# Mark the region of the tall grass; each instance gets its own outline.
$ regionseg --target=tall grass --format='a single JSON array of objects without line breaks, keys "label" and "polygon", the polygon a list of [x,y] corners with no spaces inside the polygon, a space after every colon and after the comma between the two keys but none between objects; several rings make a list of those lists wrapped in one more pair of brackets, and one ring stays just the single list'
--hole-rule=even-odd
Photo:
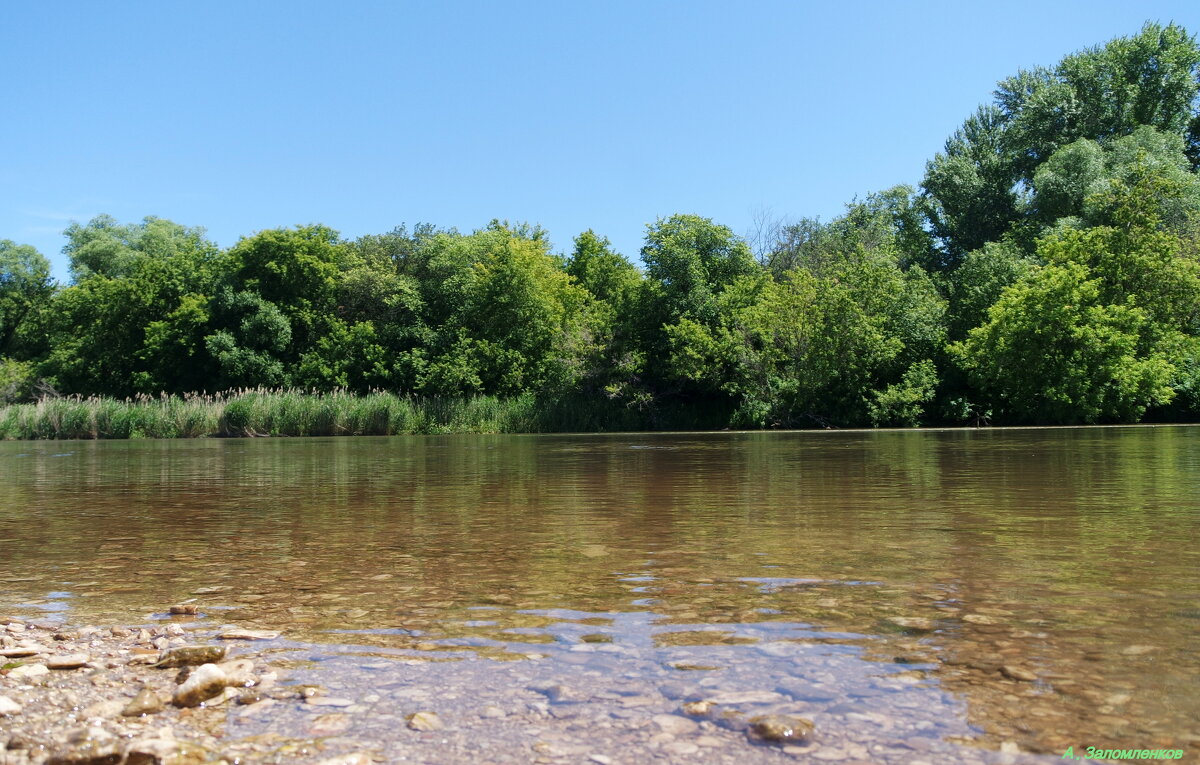
[{"label": "tall grass", "polygon": [[476,433],[593,432],[653,429],[664,427],[719,427],[724,424],[718,413],[679,412],[665,420],[598,396],[539,397],[529,394],[514,397],[422,398],[383,392],[360,395],[339,391],[321,394],[304,390],[238,390],[216,395],[144,396],[124,400],[96,397],[45,398],[30,404],[0,406],[0,439],[87,439],[176,438],[227,436],[305,436]]}]

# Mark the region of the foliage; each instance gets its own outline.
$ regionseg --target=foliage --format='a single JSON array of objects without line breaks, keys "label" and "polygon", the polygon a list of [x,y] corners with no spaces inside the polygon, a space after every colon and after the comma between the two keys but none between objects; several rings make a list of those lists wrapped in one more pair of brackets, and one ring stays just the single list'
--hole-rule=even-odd
[{"label": "foliage", "polygon": [[26,245],[19,245],[9,240],[0,240],[0,358],[19,352],[19,331],[31,313],[44,309],[53,292],[50,276],[50,265],[46,258],[33,247]]}]

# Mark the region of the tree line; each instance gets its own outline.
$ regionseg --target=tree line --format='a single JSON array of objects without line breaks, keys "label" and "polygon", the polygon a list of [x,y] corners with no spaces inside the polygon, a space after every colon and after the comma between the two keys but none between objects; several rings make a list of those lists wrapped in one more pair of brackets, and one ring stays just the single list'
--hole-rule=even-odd
[{"label": "tree line", "polygon": [[918,188],[902,185],[853,201],[836,220],[770,221],[750,238],[697,215],[673,215],[648,226],[638,264],[591,230],[577,236],[569,253],[555,253],[540,226],[496,221],[470,234],[426,224],[348,240],[322,224],[260,231],[222,250],[197,229],[154,217],[126,224],[104,215],[66,229],[70,284],[53,283],[47,259],[31,247],[0,241],[0,400],[14,402],[52,393],[123,397],[264,387],[408,393],[420,397],[519,396],[600,400],[653,416],[686,407],[704,409],[718,425],[758,427],[954,424],[1063,424],[1195,419],[1200,406],[1200,47],[1183,27],[1149,23],[1137,34],[1069,55],[1053,67],[1023,70],[999,83],[992,99],[967,118],[928,165]]}]

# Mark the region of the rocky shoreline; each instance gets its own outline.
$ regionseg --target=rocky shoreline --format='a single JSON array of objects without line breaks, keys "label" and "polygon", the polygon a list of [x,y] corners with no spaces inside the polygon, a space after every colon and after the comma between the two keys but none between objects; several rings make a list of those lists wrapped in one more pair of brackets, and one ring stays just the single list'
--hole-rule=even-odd
[{"label": "rocky shoreline", "polygon": [[[218,763],[288,762],[297,758],[323,765],[366,765],[387,760],[371,746],[355,750],[353,740],[329,742],[321,733],[336,734],[341,726],[333,724],[354,701],[329,695],[322,686],[282,683],[277,660],[258,648],[280,637],[278,631],[206,627],[176,623],[138,627],[70,627],[54,622],[0,617],[0,765],[195,765]],[[708,700],[682,704],[681,715],[661,714],[653,718],[667,755],[691,752],[698,747],[673,740],[679,731],[741,736],[782,753],[804,743],[814,726],[808,719],[784,715],[746,716]],[[269,708],[284,702],[327,713],[315,717],[312,740],[270,734],[252,739],[228,739],[224,733],[229,715],[270,716]],[[418,710],[404,716],[407,729],[417,732],[443,731],[444,723],[436,711]],[[573,691],[557,685],[537,689],[551,702],[563,701]],[[548,744],[532,751],[539,761],[558,753]],[[193,606],[174,606],[170,613],[188,617],[196,613]],[[711,735],[698,739],[702,745],[721,747],[724,743]],[[610,759],[597,754],[591,760],[600,764]],[[322,731],[321,719],[330,720],[329,731]],[[489,707],[484,716],[505,713]]]},{"label": "rocky shoreline", "polygon": [[[286,698],[322,703],[316,688],[278,685],[278,673],[261,662],[254,649],[255,641],[278,637],[278,633],[258,630],[190,631],[178,623],[151,627],[68,627],[52,622],[3,619],[0,624],[0,761],[5,765],[187,765],[198,763],[239,763],[263,758],[279,747],[266,743],[221,741],[221,731],[230,705],[260,705]],[[321,761],[327,765],[365,765],[373,760],[367,754],[353,752]]]}]

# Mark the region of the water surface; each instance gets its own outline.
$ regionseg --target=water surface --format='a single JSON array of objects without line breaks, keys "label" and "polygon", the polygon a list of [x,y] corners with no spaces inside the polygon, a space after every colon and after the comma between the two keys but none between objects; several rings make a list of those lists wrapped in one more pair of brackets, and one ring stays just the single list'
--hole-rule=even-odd
[{"label": "water surface", "polygon": [[[674,708],[687,697],[756,690],[779,697],[743,704],[746,712],[781,710],[812,717],[831,752],[880,760],[947,756],[953,746],[987,761],[1002,747],[1058,755],[1068,746],[1194,748],[1200,740],[1200,431],[1188,426],[1077,429],[439,437],[0,443],[0,614],[44,615],[76,623],[142,623],[182,599],[199,598],[206,623],[272,627],[307,645],[305,657],[329,660],[303,670],[349,688],[378,681],[390,659],[427,687],[474,689],[477,704],[563,681],[587,684],[618,708],[644,695],[651,710]],[[445,690],[447,715],[470,703]],[[747,746],[747,757],[767,760],[779,753]],[[369,702],[358,733],[373,734]]]}]

